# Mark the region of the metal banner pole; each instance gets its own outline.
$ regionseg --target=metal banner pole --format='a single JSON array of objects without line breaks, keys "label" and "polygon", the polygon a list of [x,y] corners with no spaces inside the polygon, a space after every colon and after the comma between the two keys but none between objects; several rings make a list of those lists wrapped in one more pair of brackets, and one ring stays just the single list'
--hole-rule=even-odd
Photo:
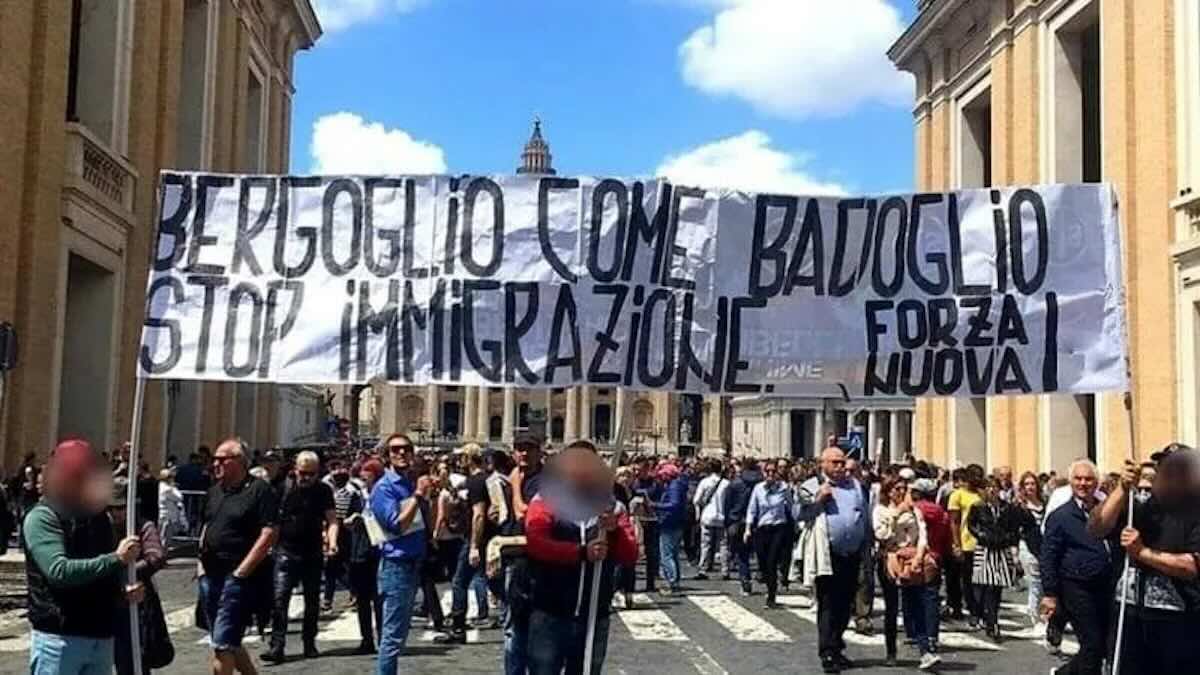
[{"label": "metal banner pole", "polygon": [[[1125,558],[1124,567],[1121,577],[1121,595],[1111,675],[1120,675],[1121,655],[1127,607],[1128,590],[1129,586],[1127,579],[1131,569],[1130,557],[1126,554]],[[1132,411],[1132,393],[1127,393],[1125,398],[1129,435],[1130,458],[1136,458],[1136,440],[1134,428],[1134,419]],[[1127,527],[1133,528],[1134,506],[1134,490],[1127,490]]]},{"label": "metal banner pole", "polygon": [[[130,437],[130,451],[128,463],[127,501],[126,512],[126,536],[138,536],[136,519],[137,509],[137,480],[140,463],[140,441],[146,380],[139,376],[136,380],[132,426]],[[138,603],[129,603],[129,623],[132,664],[134,673],[142,673],[142,652],[141,648]],[[127,584],[132,585],[137,583],[136,570],[136,562],[131,562],[127,568]]]}]

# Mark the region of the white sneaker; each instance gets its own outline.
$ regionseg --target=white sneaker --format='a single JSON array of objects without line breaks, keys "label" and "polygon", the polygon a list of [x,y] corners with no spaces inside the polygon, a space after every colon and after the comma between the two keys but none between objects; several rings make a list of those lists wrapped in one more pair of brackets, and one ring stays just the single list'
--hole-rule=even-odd
[{"label": "white sneaker", "polygon": [[922,656],[918,668],[919,670],[926,671],[931,669],[942,661],[938,655],[931,653],[927,653]]}]

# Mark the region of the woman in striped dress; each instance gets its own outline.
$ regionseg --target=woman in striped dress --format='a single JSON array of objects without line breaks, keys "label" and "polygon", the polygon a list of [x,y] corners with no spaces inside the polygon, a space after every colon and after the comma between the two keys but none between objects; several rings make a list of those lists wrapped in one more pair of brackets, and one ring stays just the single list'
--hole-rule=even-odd
[{"label": "woman in striped dress", "polygon": [[987,481],[984,493],[984,502],[975,506],[971,511],[967,524],[968,529],[977,541],[972,578],[988,636],[998,642],[1000,638],[998,619],[1001,596],[1004,589],[1015,585],[1021,576],[1016,551],[1025,522],[1029,517],[1027,512],[1000,499],[1001,485],[997,479],[992,478]]}]

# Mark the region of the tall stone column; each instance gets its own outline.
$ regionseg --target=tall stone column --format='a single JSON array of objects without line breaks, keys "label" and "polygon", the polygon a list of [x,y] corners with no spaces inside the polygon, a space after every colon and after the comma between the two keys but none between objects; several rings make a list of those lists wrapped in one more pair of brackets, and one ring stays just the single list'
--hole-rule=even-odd
[{"label": "tall stone column", "polygon": [[864,449],[864,457],[868,457],[873,460],[877,460],[875,453],[877,446],[877,439],[879,431],[878,426],[878,412],[871,409],[868,413],[868,420],[866,438],[866,446]]},{"label": "tall stone column", "polygon": [[474,440],[476,433],[476,420],[477,422],[475,387],[462,387],[463,405],[463,410],[461,430],[461,436],[462,440],[467,441]]},{"label": "tall stone column", "polygon": [[[612,441],[616,443],[617,439],[616,434],[623,428],[622,425],[626,423],[632,423],[633,419],[626,419],[627,392],[622,386],[616,389],[615,403],[613,417],[613,425],[611,431],[613,435]],[[630,430],[625,430],[627,440],[630,435]]]},{"label": "tall stone column", "polygon": [[502,438],[503,442],[511,444],[514,439],[515,409],[515,390],[510,387],[503,389],[503,407]]},{"label": "tall stone column", "polygon": [[566,398],[566,407],[564,423],[564,441],[569,443],[579,438],[579,387],[572,386],[567,389]]},{"label": "tall stone column", "polygon": [[584,385],[579,388],[580,407],[579,414],[579,438],[592,441],[592,423],[593,419],[592,408],[592,392],[590,386]]},{"label": "tall stone column", "polygon": [[476,440],[486,443],[490,438],[490,409],[489,392],[486,386],[476,387],[476,397],[477,401],[476,408]]},{"label": "tall stone column", "polygon": [[901,445],[900,418],[902,412],[898,410],[892,410],[889,414],[889,429],[888,452],[888,458],[890,462],[894,463],[898,461],[902,458]]},{"label": "tall stone column", "polygon": [[813,426],[812,427],[812,456],[819,457],[824,447],[824,440],[825,434],[824,430],[825,422],[824,411],[821,407],[812,411]]},{"label": "tall stone column", "polygon": [[783,408],[778,411],[779,419],[779,455],[790,459],[792,455],[791,410],[787,408]]},{"label": "tall stone column", "polygon": [[432,434],[439,430],[438,427],[440,401],[440,391],[437,385],[430,384],[426,386],[425,397],[425,425],[427,433]]}]

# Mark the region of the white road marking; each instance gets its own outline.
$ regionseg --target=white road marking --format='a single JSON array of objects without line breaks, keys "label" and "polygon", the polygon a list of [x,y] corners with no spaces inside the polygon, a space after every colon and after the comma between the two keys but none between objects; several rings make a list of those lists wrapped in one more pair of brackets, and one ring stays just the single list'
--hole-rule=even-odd
[{"label": "white road marking", "polygon": [[669,617],[665,612],[658,608],[650,597],[642,592],[633,596],[636,609],[627,611],[621,611],[616,613],[635,641],[674,641],[685,642],[689,639],[683,632]]},{"label": "white road marking", "polygon": [[763,619],[757,616],[727,596],[703,597],[688,596],[689,600],[718,623],[730,631],[737,640],[751,642],[787,642],[791,639],[784,633]]}]

